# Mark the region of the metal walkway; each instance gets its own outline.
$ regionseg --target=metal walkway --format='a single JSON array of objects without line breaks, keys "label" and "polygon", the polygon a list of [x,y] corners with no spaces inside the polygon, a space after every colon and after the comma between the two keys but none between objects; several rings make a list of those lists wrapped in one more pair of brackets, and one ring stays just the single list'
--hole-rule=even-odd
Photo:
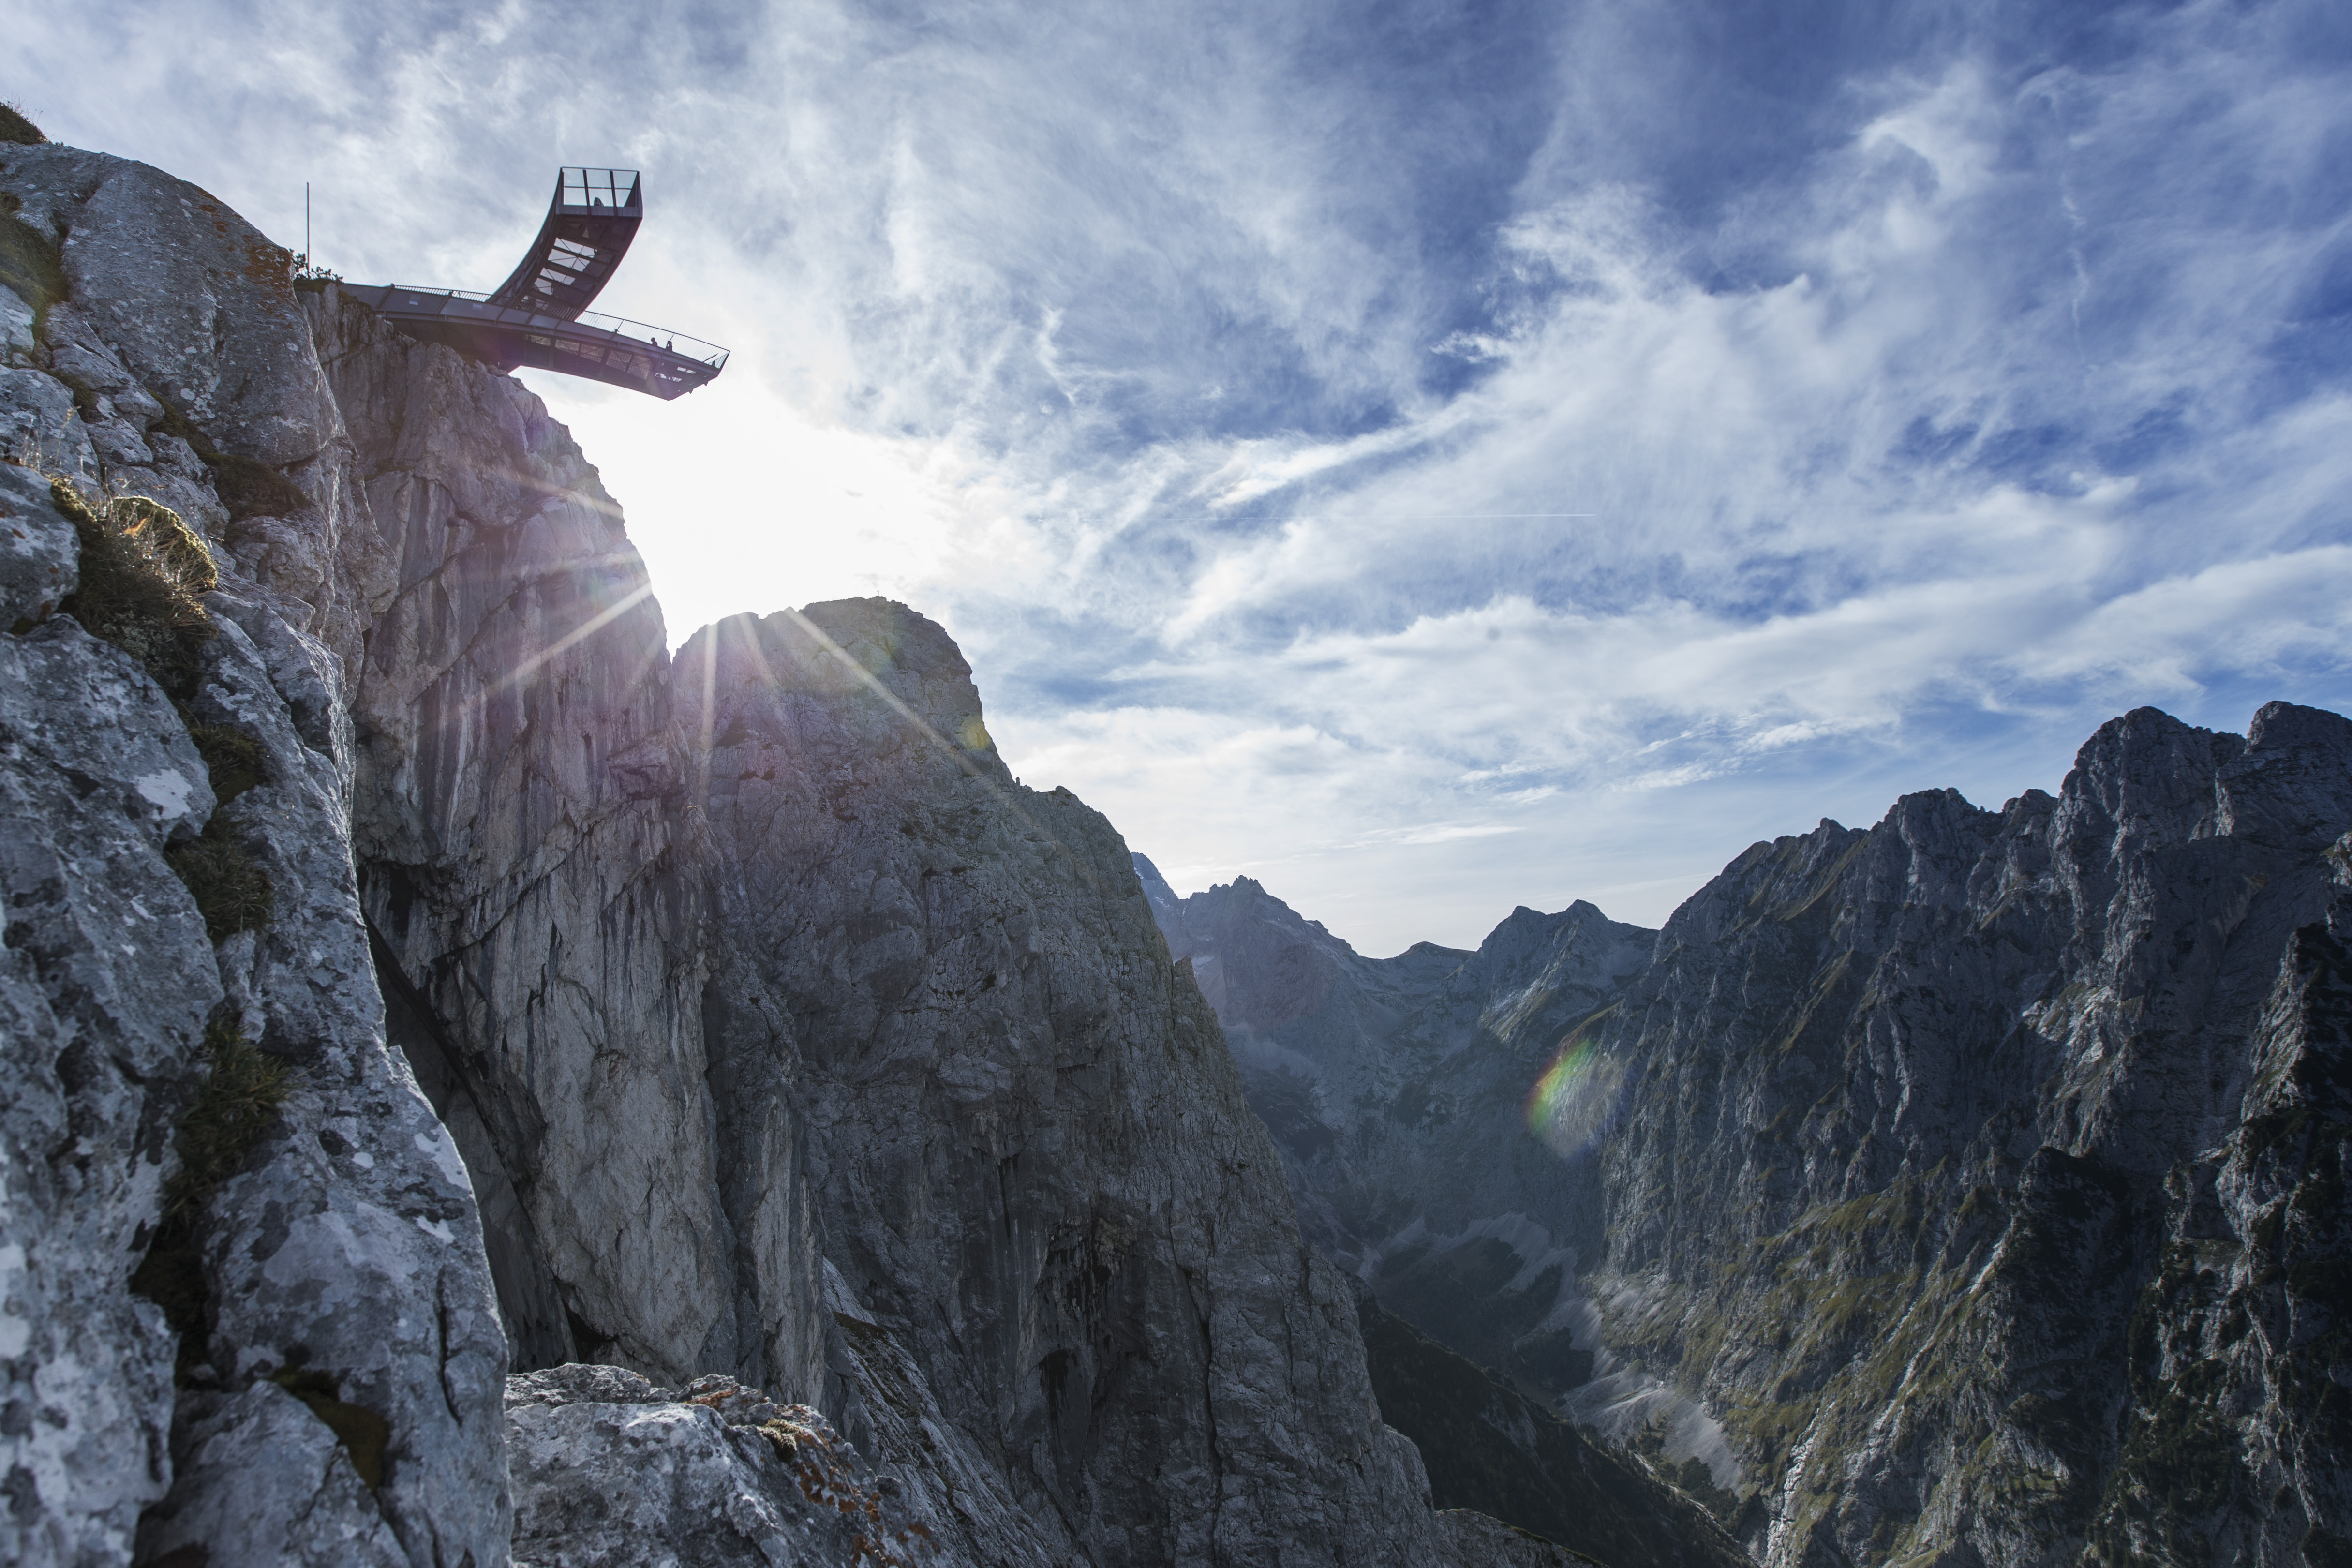
[{"label": "metal walkway", "polygon": [[711,381],[726,365],[728,350],[667,331],[586,310],[625,256],[643,217],[642,178],[636,171],[562,168],[548,214],[529,254],[504,284],[489,294],[400,285],[344,287],[344,290],[411,335],[446,345],[505,371],[525,366],[578,375],[671,399]]}]

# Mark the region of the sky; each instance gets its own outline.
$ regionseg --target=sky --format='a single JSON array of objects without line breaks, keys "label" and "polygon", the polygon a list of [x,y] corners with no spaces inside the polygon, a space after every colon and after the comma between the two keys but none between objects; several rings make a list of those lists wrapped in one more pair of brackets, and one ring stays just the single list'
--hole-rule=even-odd
[{"label": "sky", "polygon": [[1367,952],[1475,942],[1514,907],[1591,902],[1654,925],[1749,843],[1835,820],[1867,825],[1906,791],[1952,786],[1982,806],[2060,782],[2096,725],[2141,704],[2233,731],[2272,699],[2352,710],[2352,9],[2336,0],[2166,5],[1731,3],[1054,4],[357,5],[99,2],[14,17],[0,89],[56,139],[142,159],[199,183],[296,248],[311,182],[317,259],[353,280],[492,288],[529,244],[559,163],[642,168],[648,219],[600,308],[731,347],[724,375],[677,403],[525,372],[598,466],[651,569],[674,644],[717,616],[878,592],[939,619],[971,660],[999,750],[1026,784],[1075,789],[1184,891],[1246,874]]}]

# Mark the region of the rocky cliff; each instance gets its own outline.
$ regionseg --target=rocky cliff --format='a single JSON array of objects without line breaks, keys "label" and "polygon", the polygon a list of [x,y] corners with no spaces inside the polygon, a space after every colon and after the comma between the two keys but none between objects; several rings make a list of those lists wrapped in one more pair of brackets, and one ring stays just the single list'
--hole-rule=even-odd
[{"label": "rocky cliff", "polygon": [[[1529,994],[1518,973],[1445,1001],[1481,964],[1522,948],[1523,911],[1440,982],[1443,954],[1360,961],[1245,882],[1155,907],[1204,973],[1257,977],[1213,993],[1282,1139],[1305,1214],[1322,1215],[1386,1304],[1451,1343],[1564,1396],[1561,1407],[1670,1466],[1769,1563],[2338,1563],[2347,1551],[2346,1297],[2343,939],[2352,883],[2352,723],[2335,714],[2273,704],[2241,737],[2200,731],[2147,709],[2108,723],[2084,748],[2057,798],[2033,793],[1986,812],[1948,792],[1906,797],[1871,830],[1837,826],[1754,847],[1675,913],[1638,964],[1593,966],[1575,1019],[1549,1016],[1530,1046],[1508,1030]],[[1455,1131],[1409,1069],[1454,1019],[1486,1031],[1444,1077],[1476,1108]],[[1539,1362],[1554,1321],[1587,1360]],[[1365,1170],[1415,1172],[1366,1202]],[[1507,1132],[1505,1108],[1524,1096],[1530,1123]]]},{"label": "rocky cliff", "polygon": [[1277,1158],[1188,969],[1170,957],[1117,833],[1073,797],[1022,789],[993,753],[969,670],[937,626],[875,600],[709,627],[671,660],[644,571],[593,468],[513,381],[392,332],[331,288],[292,287],[286,255],[205,192],[135,163],[47,144],[2,148],[0,588],[5,1065],[1,1552],[22,1563],[1539,1563],[1558,1552],[1477,1517],[1432,1511],[1418,1454],[1379,1419],[1344,1279],[1301,1240]]},{"label": "rocky cliff", "polygon": [[1652,966],[1588,1032],[1602,1078],[1622,1078],[1624,1112],[1601,1157],[1610,1249],[1592,1284],[1617,1361],[1697,1397],[1724,1429],[1749,1508],[1742,1523],[1766,1562],[1796,1563],[1822,1552],[1994,1560],[2326,1561],[2343,1547],[2342,1342],[2340,1132],[2330,1110],[2341,1027],[2329,1002],[2352,810],[2352,721],[2274,704],[2242,737],[2196,730],[2144,709],[2094,735],[2055,799],[2034,793],[1986,812],[1948,793],[1907,797],[1866,833],[1835,826],[1753,848],[1668,922]]},{"label": "rocky cliff", "polygon": [[17,1563],[108,1563],[205,1548],[215,1561],[496,1562],[510,1528],[500,1420],[506,1354],[466,1167],[386,1035],[359,903],[352,804],[362,785],[348,687],[384,566],[306,305],[288,284],[284,255],[202,192],[140,166],[63,147],[6,148],[10,249],[42,260],[24,341],[0,378],[12,553],[7,734],[8,1242],[5,1249],[7,1555]]}]

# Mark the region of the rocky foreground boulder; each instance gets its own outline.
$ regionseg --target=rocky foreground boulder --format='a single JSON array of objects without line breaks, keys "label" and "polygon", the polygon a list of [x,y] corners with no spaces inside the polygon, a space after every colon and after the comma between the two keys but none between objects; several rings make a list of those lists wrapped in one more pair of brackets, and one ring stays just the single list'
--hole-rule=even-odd
[{"label": "rocky foreground boulder", "polygon": [[1277,1158],[1189,971],[1171,960],[1117,833],[1067,793],[1024,790],[995,756],[968,668],[940,629],[900,605],[858,600],[706,628],[672,662],[644,570],[593,467],[512,379],[391,331],[331,286],[292,285],[287,255],[207,193],[138,163],[45,144],[0,148],[6,364],[0,368],[0,890],[5,1205],[0,1205],[0,1557],[26,1564],[747,1563],[1523,1564],[1565,1560],[1540,1540],[1432,1506],[1418,1453],[1379,1417],[1345,1281],[1301,1239]]}]

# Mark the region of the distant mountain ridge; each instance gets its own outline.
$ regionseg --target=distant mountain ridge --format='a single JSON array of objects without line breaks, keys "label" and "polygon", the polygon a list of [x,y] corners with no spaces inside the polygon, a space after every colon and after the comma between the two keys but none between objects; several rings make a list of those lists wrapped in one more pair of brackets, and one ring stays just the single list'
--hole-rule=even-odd
[{"label": "distant mountain ridge", "polygon": [[1389,1308],[1446,1343],[1554,1398],[1589,1377],[1592,1344],[1577,1344],[1574,1276],[1602,1247],[1591,1172],[1559,1159],[1527,1132],[1526,1097],[1566,1032],[1610,1003],[1645,963],[1657,933],[1609,920],[1589,902],[1551,916],[1517,909],[1475,952],[1420,943],[1392,959],[1368,959],[1245,878],[1179,900],[1146,857],[1134,857],[1171,954],[1188,962],[1225,1030],[1251,1105],[1267,1123],[1292,1178],[1304,1234],[1345,1268],[1371,1281]]},{"label": "distant mountain ridge", "polygon": [[1836,826],[1752,847],[1651,936],[1581,906],[1550,918],[1517,910],[1474,955],[1364,961],[1245,879],[1185,899],[1152,894],[1171,950],[1192,961],[1297,1187],[1303,1225],[1402,1317],[1713,1489],[1737,1534],[1763,1563],[2352,1563],[2352,1268],[2343,1199],[2352,1110],[2352,722],[2327,711],[2273,703],[2240,738],[2139,709],[2100,728],[2054,797],[2035,791],[1986,812],[1946,790],[1906,796],[1872,829]]},{"label": "distant mountain ridge", "polygon": [[1574,1287],[1581,1258],[1598,1257],[1601,1237],[1580,1219],[1599,1214],[1589,1167],[1564,1163],[1528,1133],[1524,1100],[1562,1035],[1617,996],[1645,959],[1657,933],[1608,920],[1587,902],[1553,916],[1517,909],[1475,952],[1421,943],[1391,959],[1368,959],[1245,878],[1180,900],[1145,856],[1133,859],[1161,931],[1220,1017],[1248,1100],[1272,1133],[1298,1201],[1302,1233],[1370,1288],[1360,1307],[1368,1355],[1384,1418],[1421,1444],[1437,1506],[1478,1509],[1621,1568],[1688,1568],[1742,1560],[1696,1502],[1543,1410],[1592,1376],[1594,1319]]}]

